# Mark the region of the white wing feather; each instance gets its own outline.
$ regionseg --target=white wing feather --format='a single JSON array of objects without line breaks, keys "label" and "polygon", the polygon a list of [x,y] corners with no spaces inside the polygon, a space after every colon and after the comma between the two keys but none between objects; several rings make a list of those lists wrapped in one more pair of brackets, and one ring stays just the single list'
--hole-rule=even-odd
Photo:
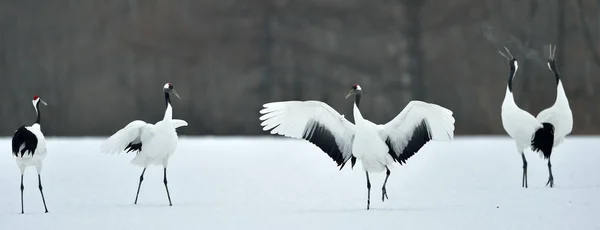
[{"label": "white wing feather", "polygon": [[140,141],[142,138],[142,136],[152,135],[153,124],[149,124],[140,120],[136,120],[131,122],[123,128],[118,131],[103,142],[100,148],[101,152],[109,154],[113,154],[120,153],[126,148],[128,144],[134,141]]},{"label": "white wing feather", "polygon": [[[270,134],[277,134],[289,137],[305,139],[318,146],[340,165],[343,165],[352,155],[352,144],[354,133],[354,125],[327,104],[319,101],[287,101],[283,102],[276,102],[264,104],[265,109],[259,110],[262,115],[259,120],[263,121],[261,125],[265,131],[270,130]],[[321,129],[326,129],[335,140],[316,140],[314,135],[320,135]],[[337,150],[333,149],[332,141],[337,145]]]},{"label": "white wing feather", "polygon": [[176,129],[183,126],[188,126],[188,123],[186,121],[178,119],[172,119],[171,122],[172,126]]},{"label": "white wing feather", "polygon": [[[379,134],[385,142],[389,138],[391,146],[396,154],[402,154],[404,149],[408,144],[417,126],[418,126],[424,121],[429,130],[429,134],[432,140],[452,140],[454,136],[455,122],[452,111],[439,105],[418,101],[411,101],[396,117],[384,125],[378,125],[379,129]],[[415,153],[407,153],[411,154]]]},{"label": "white wing feather", "polygon": [[[134,142],[141,142],[141,140],[149,140],[153,135],[154,124],[150,124],[140,120],[136,120],[131,122],[123,128],[118,131],[103,142],[100,148],[101,152],[111,154],[122,153],[129,143]],[[187,126],[188,124],[186,121],[178,119],[171,120],[172,127],[176,129],[183,126]]]}]

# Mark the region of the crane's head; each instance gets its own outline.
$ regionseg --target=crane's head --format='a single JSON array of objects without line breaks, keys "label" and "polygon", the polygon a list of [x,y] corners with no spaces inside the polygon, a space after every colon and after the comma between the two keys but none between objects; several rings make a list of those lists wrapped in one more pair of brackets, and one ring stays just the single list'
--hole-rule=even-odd
[{"label": "crane's head", "polygon": [[172,84],[170,83],[166,83],[163,88],[163,92],[166,93],[171,93],[177,97],[177,98],[181,99],[177,92],[175,90]]},{"label": "crane's head", "polygon": [[40,102],[44,105],[47,106],[47,103],[40,98],[39,96],[35,95],[33,98],[32,102],[34,107],[37,107]]},{"label": "crane's head", "polygon": [[359,86],[361,85],[355,84],[354,84],[351,89],[349,93],[347,94],[345,98],[349,98],[351,96],[355,94],[360,94],[362,91],[361,87]]},{"label": "crane's head", "polygon": [[547,61],[548,66],[551,71],[556,72],[556,65],[555,56],[556,46],[553,47],[550,43],[549,48],[549,52],[548,63]]}]

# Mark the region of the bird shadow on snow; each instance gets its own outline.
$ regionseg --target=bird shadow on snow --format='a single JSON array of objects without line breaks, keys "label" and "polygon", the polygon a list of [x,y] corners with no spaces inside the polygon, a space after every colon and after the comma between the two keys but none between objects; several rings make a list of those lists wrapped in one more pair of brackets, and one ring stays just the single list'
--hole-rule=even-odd
[{"label": "bird shadow on snow", "polygon": [[349,209],[345,208],[335,209],[316,209],[296,210],[291,212],[298,213],[341,213],[364,212],[375,212],[379,211],[392,212],[403,212],[426,211],[441,211],[456,210],[460,208],[459,206],[449,206],[445,207],[441,206],[436,206],[434,207],[410,207],[388,208],[382,208],[372,207],[368,210],[365,208],[359,208]]},{"label": "bird shadow on snow", "polygon": [[[169,205],[167,204],[161,204],[157,203],[153,204],[142,204],[140,203],[136,204],[130,203],[132,204],[117,204],[112,207],[125,208],[158,208],[169,207]],[[175,204],[171,207],[182,206],[180,205],[175,205]]]},{"label": "bird shadow on snow", "polygon": [[46,216],[50,214],[50,212],[45,214],[43,210],[39,212],[26,212],[22,214],[19,209],[19,211],[9,211],[0,213],[0,220],[2,220],[2,218],[11,217],[13,218],[18,217],[39,216]]},{"label": "bird shadow on snow", "polygon": [[199,202],[187,202],[175,203],[171,206],[165,203],[166,204],[158,203],[139,203],[138,201],[138,204],[132,204],[134,203],[128,204],[126,203],[113,205],[115,206],[113,207],[126,208],[134,208],[138,207],[143,208],[159,208],[168,207],[172,208],[183,207],[203,207],[218,206],[219,204],[215,202],[211,203]]},{"label": "bird shadow on snow", "polygon": [[168,204],[161,204],[157,203],[151,204],[132,204],[125,203],[115,204],[89,204],[66,207],[62,207],[58,209],[52,209],[49,213],[39,212],[26,212],[22,214],[18,211],[12,211],[0,212],[0,218],[12,216],[13,217],[17,217],[21,216],[25,217],[30,216],[37,216],[44,215],[44,216],[56,214],[81,214],[86,212],[90,214],[106,212],[107,211],[114,210],[129,211],[137,209],[143,210],[156,209],[161,209],[168,208],[173,209],[195,207],[203,207],[218,206],[218,203],[186,202],[187,203],[183,203],[173,204],[173,206],[169,206]]}]

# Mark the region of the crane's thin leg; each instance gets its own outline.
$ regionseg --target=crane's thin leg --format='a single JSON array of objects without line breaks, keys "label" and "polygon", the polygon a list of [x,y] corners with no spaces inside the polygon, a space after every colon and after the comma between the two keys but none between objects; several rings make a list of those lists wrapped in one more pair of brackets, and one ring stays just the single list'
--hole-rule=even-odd
[{"label": "crane's thin leg", "polygon": [[163,180],[166,190],[169,202],[169,206],[172,206],[172,204],[169,191],[167,184],[167,169],[165,166],[164,171],[164,180]]},{"label": "crane's thin leg", "polygon": [[546,186],[550,185],[550,187],[553,187],[554,183],[552,171],[551,166],[551,162],[549,157],[548,162],[549,178],[547,183]]},{"label": "crane's thin leg", "polygon": [[527,161],[525,157],[523,151],[521,154],[523,162],[523,172],[522,183],[522,187],[528,188],[527,175]]},{"label": "crane's thin leg", "polygon": [[38,187],[41,195],[45,210],[45,213],[48,213],[48,210],[46,205],[45,198],[43,193],[43,189],[41,180],[41,176],[42,175],[38,174]]},{"label": "crane's thin leg", "polygon": [[141,174],[138,187],[135,200],[134,203],[135,204],[137,204],[137,202],[140,190],[141,184],[142,183],[144,174],[146,170],[146,168],[144,168]]},{"label": "crane's thin leg", "polygon": [[384,199],[389,199],[387,195],[386,188],[386,184],[391,172],[390,171],[386,166],[386,176],[385,180],[383,184],[382,191],[382,201],[383,203]]},{"label": "crane's thin leg", "polygon": [[23,181],[23,174],[21,174],[21,183],[20,187],[21,195],[21,206],[22,210],[21,214],[24,214],[23,195],[24,188]]},{"label": "crane's thin leg", "polygon": [[370,206],[370,194],[371,184],[369,179],[369,175],[367,171],[366,173],[367,185],[368,192],[367,205],[367,210],[369,210]]}]

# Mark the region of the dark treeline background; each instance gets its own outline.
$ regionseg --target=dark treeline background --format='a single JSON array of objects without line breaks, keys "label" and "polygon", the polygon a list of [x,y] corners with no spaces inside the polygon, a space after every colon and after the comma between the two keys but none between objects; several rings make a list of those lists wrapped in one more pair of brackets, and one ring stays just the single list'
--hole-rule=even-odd
[{"label": "dark treeline background", "polygon": [[521,62],[514,89],[517,103],[534,115],[554,102],[556,89],[553,76],[546,66],[547,44],[557,44],[557,59],[574,115],[574,134],[599,134],[600,127],[595,121],[600,115],[600,15],[600,0],[263,0],[0,0],[0,135],[11,135],[20,124],[33,122],[35,113],[31,104],[32,95],[39,95],[50,104],[43,109],[43,130],[48,136],[108,135],[135,119],[155,122],[163,118],[164,108],[162,88],[165,82],[172,82],[183,99],[174,101],[174,117],[187,120],[190,126],[179,130],[184,135],[245,135],[262,134],[258,112],[264,102],[284,100],[321,100],[331,105],[351,120],[352,102],[343,98],[355,82],[364,88],[363,114],[374,122],[384,123],[399,113],[410,100],[423,100],[445,106],[455,112],[457,134],[505,134],[501,124],[500,111],[509,72],[507,62],[496,51],[506,45]]}]

